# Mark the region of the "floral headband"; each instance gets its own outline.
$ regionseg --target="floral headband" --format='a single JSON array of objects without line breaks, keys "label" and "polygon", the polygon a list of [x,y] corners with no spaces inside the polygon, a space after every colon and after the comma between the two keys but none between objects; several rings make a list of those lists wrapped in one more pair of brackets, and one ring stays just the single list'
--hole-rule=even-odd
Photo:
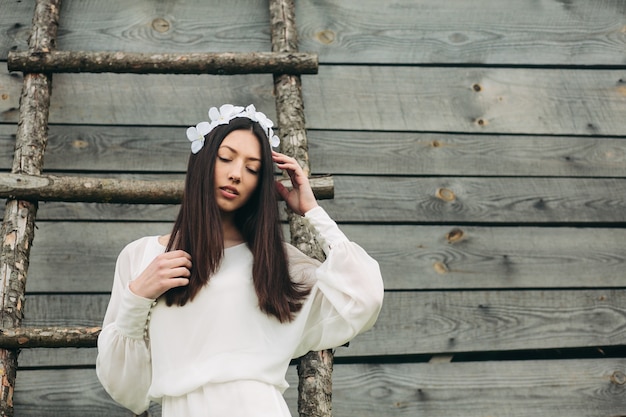
[{"label": "floral headband", "polygon": [[218,110],[215,106],[210,108],[208,115],[211,121],[210,123],[205,121],[201,122],[194,127],[189,127],[186,132],[187,137],[191,142],[191,149],[193,154],[198,153],[204,145],[206,135],[219,125],[227,124],[232,120],[239,117],[245,117],[259,124],[267,136],[272,147],[278,147],[280,143],[280,139],[273,132],[273,123],[264,113],[256,111],[255,105],[251,104],[245,108],[240,106],[236,106],[229,104],[224,104]]}]

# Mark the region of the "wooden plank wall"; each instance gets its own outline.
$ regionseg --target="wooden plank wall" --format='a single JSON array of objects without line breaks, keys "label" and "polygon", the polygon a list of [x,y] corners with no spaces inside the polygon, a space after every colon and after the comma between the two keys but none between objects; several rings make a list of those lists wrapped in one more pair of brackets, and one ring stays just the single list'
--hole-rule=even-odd
[{"label": "wooden plank wall", "polygon": [[[613,416],[626,414],[626,44],[626,0],[296,0],[301,51],[320,53],[320,74],[302,77],[313,172],[333,174],[336,182],[336,199],[322,203],[350,237],[362,244],[381,263],[387,290],[383,312],[374,329],[337,351],[334,397],[335,416]],[[271,75],[198,76],[75,74],[54,76],[49,146],[44,165],[46,172],[142,178],[182,178],[189,150],[183,129],[203,118],[208,107],[225,102],[251,103],[274,117]],[[99,325],[106,307],[115,257],[126,242],[147,234],[167,233],[177,207],[41,203],[29,277],[25,325]],[[60,50],[105,50],[182,52],[270,51],[267,4],[263,1],[177,1],[67,0],[63,4],[58,46]],[[94,349],[23,350],[14,402],[17,416],[101,416],[128,415],[113,405],[94,378]],[[0,170],[10,169],[22,75],[5,70],[8,50],[25,50],[34,0],[0,0]],[[286,393],[295,416],[295,388]]]}]

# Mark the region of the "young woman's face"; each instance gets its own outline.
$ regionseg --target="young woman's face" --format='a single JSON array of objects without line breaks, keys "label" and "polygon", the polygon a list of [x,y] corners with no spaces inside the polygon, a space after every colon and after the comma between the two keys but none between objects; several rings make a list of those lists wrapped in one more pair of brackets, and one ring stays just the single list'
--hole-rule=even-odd
[{"label": "young woman's face", "polygon": [[224,213],[232,213],[246,204],[258,185],[261,166],[261,149],[259,141],[255,135],[249,130],[235,130],[227,135],[218,149],[217,158],[215,166],[215,176],[216,198],[219,209]]}]

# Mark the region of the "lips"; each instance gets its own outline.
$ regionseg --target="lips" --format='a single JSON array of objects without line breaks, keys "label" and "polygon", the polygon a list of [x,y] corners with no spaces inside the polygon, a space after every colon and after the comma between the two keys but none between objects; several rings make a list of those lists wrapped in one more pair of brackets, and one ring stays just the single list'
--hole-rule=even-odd
[{"label": "lips", "polygon": [[235,188],[231,186],[224,186],[219,189],[227,196],[229,196],[234,197],[239,195],[239,193],[236,188]]}]

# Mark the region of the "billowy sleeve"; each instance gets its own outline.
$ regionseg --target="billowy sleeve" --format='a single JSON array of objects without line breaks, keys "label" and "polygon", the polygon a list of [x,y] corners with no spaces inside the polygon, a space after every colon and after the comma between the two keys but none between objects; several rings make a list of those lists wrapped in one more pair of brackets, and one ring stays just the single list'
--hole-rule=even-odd
[{"label": "billowy sleeve", "polygon": [[153,300],[138,296],[131,292],[129,285],[133,272],[133,265],[136,261],[133,256],[132,243],[120,253],[117,260],[111,297],[105,316],[101,332],[98,338],[98,353],[96,363],[96,371],[99,379],[104,388],[115,401],[139,415],[148,408],[149,402],[147,394],[151,383],[151,357],[148,343],[144,337],[144,332]]},{"label": "billowy sleeve", "polygon": [[301,312],[306,322],[301,342],[296,353],[296,357],[310,351],[336,347],[344,344],[359,334],[371,328],[376,321],[382,306],[384,292],[383,281],[378,263],[357,244],[350,241],[321,207],[316,207],[305,214],[305,218],[316,230],[318,239],[326,255],[326,260],[320,264],[303,255],[296,248],[288,247],[291,274],[296,281],[312,283],[312,290]]}]

